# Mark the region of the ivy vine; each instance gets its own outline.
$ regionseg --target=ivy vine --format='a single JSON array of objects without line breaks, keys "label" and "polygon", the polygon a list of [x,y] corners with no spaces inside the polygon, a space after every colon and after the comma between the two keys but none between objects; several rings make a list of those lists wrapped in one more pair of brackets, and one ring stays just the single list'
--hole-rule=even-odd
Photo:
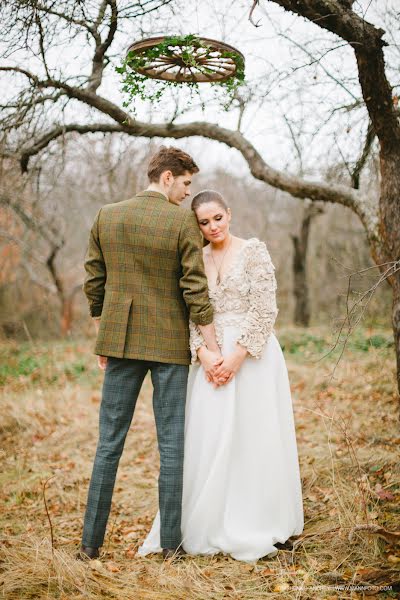
[{"label": "ivy vine", "polygon": [[[184,85],[191,91],[190,97],[192,101],[194,93],[199,95],[199,86],[205,84],[196,81],[162,80],[152,78],[137,71],[148,67],[154,59],[161,57],[173,57],[178,46],[180,58],[185,66],[193,68],[206,75],[210,75],[214,72],[205,65],[198,62],[196,53],[201,47],[208,51],[212,49],[196,35],[190,34],[185,36],[173,36],[167,37],[158,44],[139,53],[129,52],[123,63],[115,69],[122,77],[122,89],[126,96],[123,107],[130,107],[135,113],[135,102],[138,98],[144,101],[158,102],[169,89]],[[211,81],[207,84],[215,91],[225,111],[231,106],[237,90],[243,83],[245,78],[244,67],[244,60],[240,54],[224,50],[218,50],[220,57],[233,59],[236,65],[235,73],[228,79],[224,81]]]}]

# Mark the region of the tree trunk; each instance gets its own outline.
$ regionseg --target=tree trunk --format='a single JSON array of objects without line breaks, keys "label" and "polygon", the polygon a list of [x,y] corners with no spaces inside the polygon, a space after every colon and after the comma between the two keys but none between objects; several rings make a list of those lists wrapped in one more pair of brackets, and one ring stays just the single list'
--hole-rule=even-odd
[{"label": "tree trunk", "polygon": [[295,302],[294,321],[296,325],[308,327],[310,322],[310,309],[309,290],[307,272],[307,257],[311,222],[313,218],[319,214],[323,213],[323,209],[314,203],[304,208],[299,236],[293,234],[292,239],[294,247],[293,268],[294,292]]},{"label": "tree trunk", "polygon": [[71,330],[73,315],[73,300],[72,296],[62,299],[62,303],[61,326],[61,334],[64,338],[69,335]]},{"label": "tree trunk", "polygon": [[382,178],[380,204],[382,245],[383,262],[393,261],[393,274],[388,280],[393,290],[392,321],[397,369],[397,388],[400,395],[400,234],[400,149],[396,147],[396,151],[387,156],[385,151],[381,151],[381,168]]},{"label": "tree trunk", "polygon": [[294,317],[294,324],[308,328],[310,320],[309,292],[308,287],[306,262],[309,231],[310,217],[302,220],[301,232],[299,236],[292,236],[294,248],[293,267],[294,291],[295,304]]},{"label": "tree trunk", "polygon": [[397,372],[397,386],[400,393],[400,274],[398,271],[394,277],[393,288],[393,297],[392,320],[393,332],[394,338],[396,358]]},{"label": "tree trunk", "polygon": [[74,308],[73,304],[76,293],[82,289],[82,284],[77,284],[67,296],[62,295],[60,298],[62,306],[61,323],[61,331],[63,338],[70,334],[74,315],[73,308]]}]

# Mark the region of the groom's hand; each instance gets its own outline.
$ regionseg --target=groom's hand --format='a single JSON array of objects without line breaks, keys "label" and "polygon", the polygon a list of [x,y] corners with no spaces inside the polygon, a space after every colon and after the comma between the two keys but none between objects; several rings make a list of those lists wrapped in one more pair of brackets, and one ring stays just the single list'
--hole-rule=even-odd
[{"label": "groom's hand", "polygon": [[107,361],[107,357],[98,355],[97,358],[98,365],[100,369],[104,370],[106,369]]},{"label": "groom's hand", "polygon": [[[98,365],[101,370],[105,370],[106,369],[107,361],[107,357],[97,355],[97,361]],[[93,320],[95,328],[96,334],[97,335],[99,331],[100,323],[100,317],[95,317],[91,320]]]}]

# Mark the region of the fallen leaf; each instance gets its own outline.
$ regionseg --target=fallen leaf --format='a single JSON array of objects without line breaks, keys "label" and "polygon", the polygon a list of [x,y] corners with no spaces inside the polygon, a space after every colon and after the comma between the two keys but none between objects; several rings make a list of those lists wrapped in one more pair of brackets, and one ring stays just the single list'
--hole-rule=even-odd
[{"label": "fallen leaf", "polygon": [[263,576],[267,576],[266,577],[270,576],[275,575],[275,571],[271,569],[267,568],[265,568],[259,573]]},{"label": "fallen leaf", "polygon": [[97,560],[91,560],[89,563],[90,568],[98,572],[102,572],[104,570],[103,565],[100,560],[96,559]]},{"label": "fallen leaf", "polygon": [[111,561],[110,561],[106,563],[106,567],[108,571],[113,573],[120,572],[120,569],[117,564]]},{"label": "fallen leaf", "polygon": [[289,588],[289,584],[287,583],[280,583],[282,584],[277,584],[273,589],[274,592],[283,592],[288,590]]},{"label": "fallen leaf", "polygon": [[369,576],[376,574],[377,570],[373,568],[359,568],[355,570],[356,577],[362,579],[368,579]]},{"label": "fallen leaf", "polygon": [[400,556],[390,555],[389,554],[388,559],[387,557],[388,562],[395,563],[400,563]]},{"label": "fallen leaf", "polygon": [[391,501],[395,499],[395,497],[390,491],[382,489],[383,490],[376,491],[376,495],[382,500],[387,500]]},{"label": "fallen leaf", "polygon": [[309,493],[311,494],[307,494],[306,498],[310,500],[312,502],[317,502],[318,500],[317,496],[315,494]]}]

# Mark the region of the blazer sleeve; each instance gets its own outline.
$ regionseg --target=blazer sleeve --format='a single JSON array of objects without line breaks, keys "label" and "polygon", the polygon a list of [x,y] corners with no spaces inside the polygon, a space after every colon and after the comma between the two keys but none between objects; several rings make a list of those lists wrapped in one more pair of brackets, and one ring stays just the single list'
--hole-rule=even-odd
[{"label": "blazer sleeve", "polygon": [[105,292],[105,284],[107,276],[106,267],[99,239],[99,222],[101,210],[96,215],[94,223],[91,229],[84,265],[86,273],[83,289],[88,301],[90,314],[93,318],[101,316]]},{"label": "blazer sleeve", "polygon": [[190,320],[197,325],[205,325],[210,324],[213,320],[213,309],[208,296],[208,283],[204,268],[202,249],[203,245],[202,237],[199,229],[196,217],[192,211],[187,211],[187,213],[181,227],[178,244],[182,273],[179,284],[183,292],[183,297],[189,311]]},{"label": "blazer sleeve", "polygon": [[250,280],[249,299],[249,309],[242,326],[240,336],[236,341],[241,345],[246,348],[250,355],[256,358],[260,358],[265,344],[273,329],[278,312],[276,301],[276,286],[275,270],[265,243],[259,241],[254,250],[248,255],[246,269]]}]

